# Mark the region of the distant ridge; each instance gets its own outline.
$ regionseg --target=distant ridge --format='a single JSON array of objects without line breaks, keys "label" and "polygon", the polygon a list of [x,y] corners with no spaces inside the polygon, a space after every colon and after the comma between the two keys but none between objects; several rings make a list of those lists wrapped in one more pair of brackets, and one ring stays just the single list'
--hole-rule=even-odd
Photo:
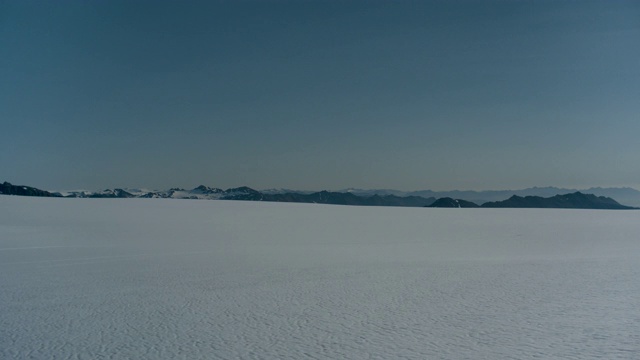
[{"label": "distant ridge", "polygon": [[166,191],[145,191],[128,192],[122,189],[106,190],[94,193],[84,192],[70,192],[67,197],[103,198],[111,197],[161,198],[184,199],[223,200],[235,200],[281,202],[313,203],[346,205],[377,206],[397,206],[422,207],[433,203],[436,198],[425,198],[414,196],[402,197],[387,195],[389,196],[360,196],[349,193],[332,192],[324,191],[308,193],[298,192],[283,192],[271,191],[263,192],[244,186],[225,190],[202,185],[190,190],[178,188],[172,188]]},{"label": "distant ridge", "polygon": [[507,199],[500,201],[486,202],[479,206],[474,202],[459,198],[445,197],[438,199],[434,197],[410,196],[401,196],[390,194],[381,195],[376,193],[359,196],[357,191],[341,192],[320,191],[316,192],[286,192],[270,191],[262,192],[245,186],[223,190],[202,185],[190,190],[175,188],[163,191],[153,191],[137,189],[107,189],[95,192],[87,191],[72,191],[64,194],[42,190],[32,187],[5,182],[0,185],[0,195],[9,195],[78,198],[155,198],[252,201],[287,202],[366,206],[428,207],[469,208],[481,207],[486,208],[562,208],[585,209],[638,209],[633,207],[622,205],[612,198],[577,192],[549,197],[513,195]]},{"label": "distant ridge", "polygon": [[492,190],[482,191],[462,190],[440,191],[425,190],[415,191],[404,191],[385,189],[374,189],[370,190],[358,189],[348,189],[344,190],[360,196],[370,196],[376,194],[381,195],[392,194],[398,196],[415,196],[440,198],[447,197],[455,199],[460,199],[473,202],[477,204],[506,200],[513,195],[517,195],[522,197],[529,196],[551,197],[557,195],[579,192],[586,194],[593,194],[597,196],[603,196],[612,198],[625,205],[640,207],[640,191],[629,187],[612,187],[608,188],[598,187],[594,187],[586,189],[576,189],[552,187],[534,187],[516,190]]},{"label": "distant ridge", "polygon": [[576,192],[571,194],[557,195],[547,198],[536,196],[530,196],[522,197],[515,195],[504,201],[492,202],[487,202],[482,205],[483,208],[559,208],[582,209],[635,209],[632,207],[622,205],[610,198],[602,196],[596,196],[592,194],[584,194],[580,192]]},{"label": "distant ridge", "polygon": [[437,200],[432,204],[428,207],[449,208],[476,208],[481,207],[475,203],[459,199],[454,199],[449,197],[445,197]]},{"label": "distant ridge", "polygon": [[323,191],[310,193],[294,192],[280,193],[276,192],[266,193],[244,186],[225,190],[202,185],[190,190],[174,188],[164,191],[127,190],[118,188],[93,192],[87,191],[72,191],[65,194],[55,193],[24,186],[14,186],[6,182],[1,189],[1,194],[35,196],[50,196],[70,198],[160,198],[183,199],[224,200],[258,201],[281,202],[312,203],[342,205],[377,206],[423,207],[433,203],[436,198],[425,198],[417,196],[411,196],[403,197],[391,195],[383,195],[359,196],[351,193],[347,193]]},{"label": "distant ridge", "polygon": [[434,202],[435,198],[426,198],[415,196],[400,197],[393,195],[384,195],[360,196],[350,193],[321,191],[309,194],[294,193],[274,194],[267,194],[263,195],[263,201],[286,202],[315,203],[326,204],[352,205],[367,206],[392,206],[415,207],[422,207],[427,206]]},{"label": "distant ridge", "polygon": [[0,184],[0,194],[5,195],[31,196],[44,197],[61,197],[62,195],[38,189],[33,187],[20,185],[13,185],[10,183],[5,181],[4,183]]}]

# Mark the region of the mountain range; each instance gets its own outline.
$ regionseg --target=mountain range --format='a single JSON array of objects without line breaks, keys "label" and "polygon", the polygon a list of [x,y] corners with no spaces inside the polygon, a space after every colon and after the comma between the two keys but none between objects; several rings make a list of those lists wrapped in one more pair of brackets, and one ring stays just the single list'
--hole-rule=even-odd
[{"label": "mountain range", "polygon": [[15,185],[5,182],[0,189],[0,194],[15,195],[60,197],[73,198],[160,198],[183,199],[228,200],[263,201],[331,204],[369,206],[384,206],[423,207],[431,204],[437,199],[414,196],[401,197],[393,195],[379,195],[361,196],[349,193],[323,191],[307,193],[303,192],[263,192],[247,187],[230,188],[225,190],[202,185],[190,190],[179,188],[173,188],[163,191],[153,191],[141,189],[108,189],[94,192],[88,191],[50,192],[20,185]]},{"label": "mountain range", "polygon": [[388,189],[375,189],[371,190],[357,189],[352,188],[341,190],[341,192],[348,192],[362,196],[376,194],[380,195],[391,194],[398,196],[413,196],[443,198],[448,197],[454,199],[461,199],[478,204],[505,200],[514,195],[523,197],[530,196],[551,197],[557,195],[579,192],[586,194],[591,194],[613,198],[623,204],[636,207],[640,207],[640,191],[629,187],[612,187],[608,188],[598,187],[593,187],[585,189],[581,189],[550,187],[532,187],[518,190],[497,190],[479,191],[463,190],[441,191],[424,190],[416,191],[404,191]]},{"label": "mountain range", "polygon": [[7,182],[3,182],[5,183],[0,184],[0,194],[7,195],[30,196],[46,197],[50,197],[61,196],[61,195],[38,189],[33,187],[20,185],[13,185]]},{"label": "mountain range", "polygon": [[489,202],[482,204],[482,208],[561,208],[584,209],[635,209],[632,207],[622,205],[610,198],[602,196],[598,196],[591,194],[584,194],[580,192],[570,193],[571,194],[557,195],[546,198],[535,196],[529,196],[523,197],[515,195],[506,200],[494,202]]},{"label": "mountain range", "polygon": [[[562,208],[623,209],[632,207],[622,205],[611,198],[597,193],[615,193],[627,199],[627,204],[640,204],[640,192],[630,188],[592,188],[595,194],[587,194],[577,191],[561,194],[556,193],[567,189],[550,187],[542,188],[533,188],[514,191],[505,190],[497,191],[460,191],[438,192],[428,190],[412,192],[405,192],[394,190],[365,190],[349,189],[337,192],[325,191],[313,192],[275,189],[260,191],[244,186],[225,190],[201,185],[193,189],[173,188],[161,191],[141,189],[107,189],[100,191],[83,191],[51,192],[28,186],[16,185],[5,182],[0,185],[0,194],[15,195],[80,198],[161,198],[184,199],[229,200],[311,203],[367,206],[440,207],[503,207]],[[495,201],[473,201],[476,197],[499,198]],[[518,195],[532,193],[554,194],[548,197],[536,195]],[[463,195],[459,196],[427,196],[425,195]],[[632,201],[637,197],[637,202]]]},{"label": "mountain range", "polygon": [[456,208],[476,208],[480,207],[478,204],[468,201],[460,199],[455,199],[448,197],[443,197],[445,198],[440,198],[430,205],[428,206],[431,207]]}]

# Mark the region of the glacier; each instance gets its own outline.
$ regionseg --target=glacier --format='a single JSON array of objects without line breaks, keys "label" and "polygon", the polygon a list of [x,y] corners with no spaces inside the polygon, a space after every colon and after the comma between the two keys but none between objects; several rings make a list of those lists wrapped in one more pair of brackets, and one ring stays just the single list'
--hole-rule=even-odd
[{"label": "glacier", "polygon": [[0,196],[0,359],[130,359],[389,359],[393,358],[416,359],[638,359],[640,355],[640,211],[541,209],[466,209],[362,207],[284,203],[150,199],[71,199]]}]

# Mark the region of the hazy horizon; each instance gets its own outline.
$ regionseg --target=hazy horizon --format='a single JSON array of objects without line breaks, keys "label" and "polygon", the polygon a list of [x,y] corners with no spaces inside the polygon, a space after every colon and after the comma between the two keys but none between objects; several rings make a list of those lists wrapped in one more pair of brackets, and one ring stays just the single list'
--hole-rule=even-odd
[{"label": "hazy horizon", "polygon": [[52,192],[61,191],[65,192],[72,191],[91,191],[112,190],[118,188],[127,190],[138,189],[142,190],[159,191],[168,190],[171,188],[178,188],[190,190],[202,185],[212,188],[219,188],[224,190],[246,186],[259,191],[278,190],[285,190],[309,192],[328,191],[341,191],[356,190],[369,191],[380,190],[397,191],[406,193],[423,191],[444,192],[453,192],[457,191],[464,192],[476,192],[507,191],[518,191],[537,188],[541,189],[548,188],[554,188],[581,191],[600,188],[607,189],[618,189],[629,188],[640,192],[638,188],[631,186],[600,186],[578,187],[566,187],[549,185],[547,186],[536,186],[516,188],[500,188],[478,189],[457,188],[445,189],[426,188],[410,189],[392,188],[388,187],[382,188],[362,188],[356,187],[332,188],[315,188],[311,189],[305,188],[296,188],[274,187],[269,188],[253,187],[245,184],[241,184],[229,187],[223,187],[213,184],[199,183],[194,185],[182,186],[171,186],[163,188],[156,188],[144,186],[109,186],[101,188],[49,188],[41,187],[26,183],[17,183],[4,179],[0,179],[0,183],[6,181],[13,185],[22,186],[29,186]]},{"label": "hazy horizon", "polygon": [[245,185],[256,189],[337,190],[345,188],[415,190],[452,190],[519,189],[549,186],[578,189],[594,187],[640,187],[638,160],[640,125],[640,1],[396,1],[190,1],[28,2],[0,1],[0,180],[46,189],[165,188],[203,185],[227,188]]}]

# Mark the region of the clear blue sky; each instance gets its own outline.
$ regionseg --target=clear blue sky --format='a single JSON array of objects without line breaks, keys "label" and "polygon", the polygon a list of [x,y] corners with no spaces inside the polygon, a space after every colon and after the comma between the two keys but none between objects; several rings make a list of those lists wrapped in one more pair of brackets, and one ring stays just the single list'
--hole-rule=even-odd
[{"label": "clear blue sky", "polygon": [[640,186],[640,1],[201,1],[0,1],[0,180],[52,189],[132,187],[163,188],[203,184],[225,188],[246,185],[257,188],[332,189],[346,188],[447,189],[509,189],[548,185],[581,188],[593,186]]}]

